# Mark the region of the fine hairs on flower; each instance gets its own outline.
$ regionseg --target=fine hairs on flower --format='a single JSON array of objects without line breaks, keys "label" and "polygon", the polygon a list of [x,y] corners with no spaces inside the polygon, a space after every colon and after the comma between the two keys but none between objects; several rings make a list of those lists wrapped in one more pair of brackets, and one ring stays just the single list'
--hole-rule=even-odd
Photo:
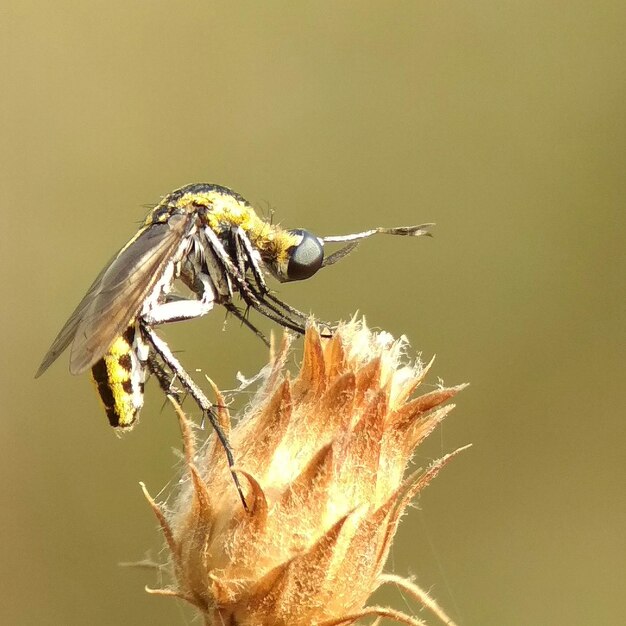
[{"label": "fine hairs on flower", "polygon": [[243,486],[248,510],[244,509],[232,481],[223,449],[214,436],[199,447],[191,424],[177,405],[184,445],[184,480],[172,504],[165,508],[145,493],[158,519],[169,550],[171,586],[149,592],[181,598],[198,608],[206,626],[335,626],[353,624],[366,617],[388,618],[404,624],[425,624],[419,619],[388,607],[367,606],[368,598],[380,585],[391,582],[429,608],[442,623],[453,624],[433,599],[410,581],[382,572],[401,517],[408,505],[458,450],[405,477],[405,472],[416,448],[454,407],[444,403],[465,386],[441,387],[412,398],[432,364],[409,363],[407,338],[394,339],[386,332],[372,332],[361,319],[340,325],[331,338],[322,337],[314,323],[309,324],[304,341],[304,352],[299,372],[292,378],[286,368],[291,340],[285,335],[278,350],[272,350],[260,387],[233,429],[222,394],[215,388],[219,419],[235,452],[235,469]]}]

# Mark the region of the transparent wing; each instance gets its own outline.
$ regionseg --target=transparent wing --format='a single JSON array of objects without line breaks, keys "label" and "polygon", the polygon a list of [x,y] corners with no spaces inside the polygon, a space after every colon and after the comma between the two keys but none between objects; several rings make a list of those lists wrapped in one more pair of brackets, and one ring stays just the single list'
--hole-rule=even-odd
[{"label": "transparent wing", "polygon": [[141,230],[116,256],[99,275],[57,336],[36,373],[36,377],[40,376],[72,342],[70,370],[74,375],[86,370],[102,357],[116,337],[120,335],[134,316],[138,313],[144,300],[160,277],[166,264],[174,258],[186,235],[191,221],[191,215],[171,217],[168,223],[153,224]]},{"label": "transparent wing", "polygon": [[73,340],[84,310],[97,288],[104,273],[117,257],[117,256],[104,268],[95,280],[81,301],[56,337],[41,363],[35,375],[35,379],[42,375],[53,362],[54,362]]}]

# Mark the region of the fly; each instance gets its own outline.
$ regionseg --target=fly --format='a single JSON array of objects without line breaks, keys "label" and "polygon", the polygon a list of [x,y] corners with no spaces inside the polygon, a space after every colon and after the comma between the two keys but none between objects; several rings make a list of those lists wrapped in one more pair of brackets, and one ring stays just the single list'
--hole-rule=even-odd
[{"label": "fly", "polygon": [[[252,308],[285,328],[304,334],[307,316],[273,295],[265,283],[266,272],[282,282],[308,279],[321,268],[335,263],[354,249],[361,240],[378,233],[411,236],[427,235],[430,224],[409,227],[379,228],[353,234],[320,238],[303,229],[287,230],[263,220],[243,197],[228,188],[213,184],[200,183],[187,185],[167,195],[149,214],[138,232],[100,273],[55,339],[36,373],[37,378],[70,346],[70,373],[79,374],[90,369],[111,425],[122,430],[133,426],[143,405],[144,383],[152,373],[164,391],[171,394],[171,381],[176,378],[211,423],[226,452],[230,468],[234,465],[232,450],[210,403],[154,329],[158,325],[204,316],[217,304],[222,305],[262,338],[262,334],[234,304],[234,296],[238,294],[248,309]],[[343,247],[326,257],[324,253],[324,243],[343,243]],[[176,295],[172,290],[179,281],[191,292],[188,297]],[[242,500],[243,496],[237,477],[232,473]]]}]

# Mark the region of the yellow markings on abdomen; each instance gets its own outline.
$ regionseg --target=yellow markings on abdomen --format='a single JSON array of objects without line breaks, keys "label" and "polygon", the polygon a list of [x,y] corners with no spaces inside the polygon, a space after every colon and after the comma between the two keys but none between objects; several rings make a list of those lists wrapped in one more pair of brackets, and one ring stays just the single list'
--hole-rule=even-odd
[{"label": "yellow markings on abdomen", "polygon": [[144,398],[144,383],[146,375],[145,364],[139,360],[135,343],[135,328],[132,324],[122,335],[116,339],[102,359],[95,364],[92,369],[92,376],[110,423],[113,427],[128,428],[133,425],[143,404]]}]

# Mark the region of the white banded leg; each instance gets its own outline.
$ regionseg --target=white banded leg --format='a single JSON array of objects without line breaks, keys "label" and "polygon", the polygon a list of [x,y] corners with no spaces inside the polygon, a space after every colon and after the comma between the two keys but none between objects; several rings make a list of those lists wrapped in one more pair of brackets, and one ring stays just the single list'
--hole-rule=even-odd
[{"label": "white banded leg", "polygon": [[246,304],[255,308],[258,312],[286,328],[292,329],[300,334],[304,334],[306,316],[299,312],[300,321],[295,316],[289,317],[288,313],[279,309],[275,303],[268,301],[251,286],[224,248],[222,243],[212,229],[205,227],[203,231],[209,244],[209,248],[215,255],[223,266],[226,273],[231,276]]},{"label": "white banded leg", "polygon": [[212,426],[225,451],[229,467],[235,484],[245,509],[247,510],[247,506],[239,480],[236,474],[232,469],[234,465],[234,458],[229,441],[219,422],[212,405],[202,391],[190,377],[164,341],[146,324],[142,322],[141,327],[142,334],[162,360],[176,377],[182,386],[195,401]]},{"label": "white banded leg", "polygon": [[198,278],[202,285],[202,293],[200,299],[186,298],[173,298],[165,302],[156,304],[148,304],[142,312],[141,318],[147,325],[152,326],[200,317],[206,315],[213,308],[215,301],[215,296],[212,284],[207,276],[199,274]]},{"label": "white banded leg", "polygon": [[[241,267],[246,260],[258,286],[258,294],[254,294],[263,302],[266,303],[266,299],[270,300],[292,316],[292,320],[298,318],[305,324],[310,316],[302,312],[283,301],[270,292],[265,282],[258,260],[258,254],[254,249],[248,237],[241,227],[231,229],[232,236],[234,240],[237,258],[240,263],[240,272],[245,276],[245,266]],[[285,315],[277,308],[273,309],[280,314]],[[329,329],[331,325],[323,323]]]}]

